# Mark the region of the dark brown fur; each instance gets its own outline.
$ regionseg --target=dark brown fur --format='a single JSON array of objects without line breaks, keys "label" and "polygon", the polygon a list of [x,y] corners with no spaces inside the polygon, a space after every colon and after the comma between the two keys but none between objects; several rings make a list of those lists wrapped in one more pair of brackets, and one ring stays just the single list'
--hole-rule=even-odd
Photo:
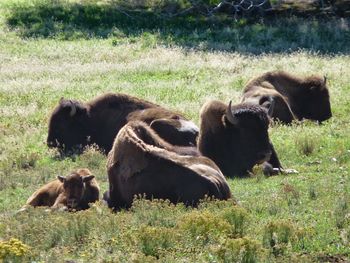
[{"label": "dark brown fur", "polygon": [[145,122],[157,131],[162,137],[172,144],[188,146],[196,144],[196,138],[198,134],[198,128],[191,122],[187,120],[181,115],[172,111],[163,108],[157,105],[128,95],[108,93],[98,97],[90,102],[84,103],[76,101],[62,99],[51,115],[47,141],[49,147],[57,147],[65,151],[71,151],[77,146],[83,147],[87,145],[96,144],[103,150],[107,152],[111,149],[114,139],[119,130],[128,122],[134,120],[140,120]]},{"label": "dark brown fur", "polygon": [[168,199],[174,203],[182,202],[188,205],[196,205],[200,199],[205,197],[205,195],[212,196],[219,199],[227,199],[231,196],[229,188],[224,177],[217,166],[209,159],[198,155],[196,148],[192,147],[178,147],[169,144],[162,139],[145,123],[136,121],[137,122],[130,122],[121,129],[116,138],[113,147],[108,156],[107,166],[109,181],[109,193],[104,194],[110,207],[117,209],[131,206],[134,196],[140,194],[144,195],[148,198]]},{"label": "dark brown fur", "polygon": [[297,77],[282,71],[276,71],[272,72],[268,72],[260,76],[249,81],[244,89],[243,94],[242,102],[257,104],[268,107],[272,97],[275,102],[275,108],[272,117],[278,119],[284,123],[290,123],[294,120],[310,119],[321,122],[328,119],[332,116],[328,89],[326,85],[326,79],[318,76],[312,76],[304,78]]},{"label": "dark brown fur", "polygon": [[46,184],[33,193],[31,197],[27,200],[26,205],[35,206],[46,206],[54,208],[65,208],[79,210],[90,208],[88,204],[99,200],[99,187],[94,177],[88,169],[79,169],[72,172],[66,177],[62,177],[60,176],[55,180]]},{"label": "dark brown fur", "polygon": [[226,177],[242,176],[246,175],[253,167],[256,164],[264,162],[264,166],[271,166],[280,170],[281,165],[268,135],[268,128],[269,120],[266,111],[260,106],[248,104],[239,104],[232,107],[231,111],[237,123],[231,123],[227,115],[228,105],[218,101],[211,101],[202,106],[200,116],[201,122],[198,146],[201,153],[211,159],[216,163]]}]

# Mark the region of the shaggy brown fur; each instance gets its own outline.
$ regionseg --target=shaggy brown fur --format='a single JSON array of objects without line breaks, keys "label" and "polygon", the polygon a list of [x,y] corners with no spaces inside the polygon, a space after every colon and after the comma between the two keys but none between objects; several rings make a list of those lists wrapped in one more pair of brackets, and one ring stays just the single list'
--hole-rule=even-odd
[{"label": "shaggy brown fur", "polygon": [[134,196],[138,194],[144,194],[148,199],[153,198],[168,199],[174,203],[182,202],[188,205],[196,205],[200,199],[205,197],[205,195],[212,196],[219,199],[228,199],[231,195],[230,190],[224,177],[218,167],[209,159],[198,155],[196,148],[192,147],[179,147],[170,145],[159,137],[149,126],[142,122],[135,121],[127,124],[121,129],[116,138],[113,147],[108,156],[107,166],[109,181],[109,192],[104,195],[109,207],[116,209],[131,206]]},{"label": "shaggy brown fur", "polygon": [[230,177],[246,175],[252,169],[255,164],[263,163],[267,174],[274,174],[273,169],[278,170],[282,168],[272,144],[269,139],[268,130],[269,119],[265,109],[257,105],[247,104],[239,104],[231,107],[219,101],[211,101],[203,105],[200,114],[201,123],[198,144],[200,152],[214,161],[219,167],[225,176]]},{"label": "shaggy brown fur", "polygon": [[101,96],[87,103],[83,103],[76,101],[62,99],[51,115],[48,134],[47,143],[49,147],[57,147],[65,152],[73,150],[78,146],[81,148],[87,145],[96,144],[103,150],[107,152],[111,149],[114,139],[119,130],[128,122],[134,120],[141,120],[152,126],[162,137],[172,144],[188,146],[196,144],[196,138],[198,134],[198,128],[191,122],[187,120],[181,115],[172,111],[163,108],[157,105],[128,95],[108,93]]},{"label": "shaggy brown fur", "polygon": [[278,119],[284,123],[289,123],[295,120],[309,119],[318,121],[320,122],[328,119],[332,116],[328,89],[326,85],[326,79],[318,76],[312,76],[304,78],[297,77],[282,71],[276,71],[272,72],[268,72],[262,75],[249,81],[244,89],[243,94],[242,102],[257,104],[268,108],[272,98],[275,102],[275,108],[272,117]]},{"label": "shaggy brown fur", "polygon": [[79,169],[72,172],[66,177],[60,176],[55,180],[43,186],[33,193],[31,197],[27,200],[26,205],[35,206],[48,206],[54,208],[63,208],[79,210],[90,208],[88,204],[99,200],[99,187],[94,177],[88,169]]}]

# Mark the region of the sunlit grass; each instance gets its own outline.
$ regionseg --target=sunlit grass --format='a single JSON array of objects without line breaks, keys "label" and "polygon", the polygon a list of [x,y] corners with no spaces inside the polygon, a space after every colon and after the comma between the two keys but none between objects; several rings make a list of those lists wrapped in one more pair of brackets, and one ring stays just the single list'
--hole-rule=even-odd
[{"label": "sunlit grass", "polygon": [[[301,22],[300,27],[306,34],[299,36],[306,39],[292,39],[286,32],[255,26],[253,30],[266,32],[243,42],[240,48],[232,48],[224,38],[200,44],[191,34],[185,40],[196,48],[189,48],[180,41],[167,42],[156,32],[131,36],[111,36],[104,39],[79,37],[66,41],[55,38],[24,38],[19,32],[9,31],[2,14],[0,37],[0,242],[8,242],[15,237],[31,250],[18,260],[35,261],[80,260],[86,262],[99,261],[123,261],[154,262],[157,258],[163,262],[177,262],[222,261],[234,258],[247,262],[292,262],[314,262],[329,256],[341,258],[349,257],[350,222],[349,215],[350,111],[350,59],[347,48],[340,45],[349,39],[349,32],[344,21],[339,21],[343,35],[331,35],[325,44],[309,22]],[[242,88],[249,79],[269,70],[282,69],[301,76],[313,74],[327,75],[331,97],[333,118],[321,125],[310,122],[290,126],[276,125],[270,129],[270,135],[284,167],[298,170],[300,174],[264,177],[258,168],[256,177],[229,180],[230,187],[239,207],[235,207],[233,202],[203,202],[198,209],[170,205],[166,202],[138,201],[131,210],[113,213],[101,204],[81,213],[47,212],[43,209],[32,209],[22,214],[15,213],[39,186],[78,167],[89,167],[100,184],[102,192],[108,188],[106,169],[106,157],[93,148],[88,149],[83,155],[62,159],[46,146],[47,124],[51,112],[61,97],[87,101],[104,92],[124,92],[181,112],[199,125],[199,111],[204,102],[211,99],[239,102]],[[297,51],[288,49],[303,43],[316,44],[315,49],[309,48]],[[232,28],[219,33],[229,37],[235,33]],[[314,52],[318,47],[331,53],[323,54]],[[0,3],[0,11],[13,2]],[[248,42],[250,52],[240,52]],[[331,28],[337,21],[332,19],[326,27]],[[263,40],[272,45],[262,49]],[[330,43],[334,43],[334,49],[329,49]]]}]

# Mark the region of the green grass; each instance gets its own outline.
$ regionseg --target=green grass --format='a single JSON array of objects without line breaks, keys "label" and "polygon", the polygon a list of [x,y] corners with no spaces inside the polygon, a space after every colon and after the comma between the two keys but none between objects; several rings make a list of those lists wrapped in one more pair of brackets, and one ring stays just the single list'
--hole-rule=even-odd
[{"label": "green grass", "polygon": [[[300,18],[285,18],[273,23],[253,22],[203,29],[203,24],[191,24],[192,30],[181,27],[181,21],[167,29],[156,24],[149,28],[143,24],[127,29],[117,27],[118,19],[104,27],[119,34],[98,35],[99,28],[74,25],[72,30],[58,32],[47,26],[49,35],[27,30],[26,20],[15,12],[27,12],[25,7],[33,3],[6,0],[0,3],[0,260],[19,262],[28,261],[61,262],[67,260],[82,262],[104,261],[109,262],[233,262],[311,262],[338,259],[349,260],[350,252],[350,168],[350,122],[350,95],[349,19],[336,19],[306,21]],[[92,148],[82,155],[59,160],[57,153],[46,147],[47,124],[51,111],[62,96],[86,101],[104,92],[121,92],[140,97],[182,112],[198,124],[201,104],[210,99],[239,102],[242,88],[249,79],[266,71],[281,69],[303,76],[313,74],[328,75],[333,117],[321,126],[309,122],[291,126],[276,125],[270,129],[270,135],[284,167],[298,170],[299,174],[278,176],[265,178],[259,168],[255,169],[256,177],[228,180],[238,206],[233,205],[233,201],[223,202],[204,201],[198,209],[170,205],[166,202],[138,201],[131,210],[113,213],[100,203],[87,211],[76,213],[48,212],[43,209],[31,209],[26,213],[15,214],[35,189],[61,174],[65,175],[74,168],[87,167],[95,174],[103,191],[107,189],[106,157]],[[8,240],[14,237],[30,247],[17,255],[22,245]],[[22,19],[21,23],[9,26],[8,18]],[[35,0],[34,10],[44,2]]]}]

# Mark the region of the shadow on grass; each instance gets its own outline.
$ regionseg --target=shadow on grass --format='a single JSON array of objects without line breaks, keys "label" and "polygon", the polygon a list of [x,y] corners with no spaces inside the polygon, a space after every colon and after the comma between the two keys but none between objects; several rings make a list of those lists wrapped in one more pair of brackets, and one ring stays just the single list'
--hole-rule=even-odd
[{"label": "shadow on grass", "polygon": [[178,46],[203,50],[232,51],[251,54],[292,52],[300,49],[327,54],[337,53],[350,54],[350,18],[307,19],[294,17],[283,18],[267,17],[252,21],[241,19],[236,21],[231,17],[223,16],[207,17],[189,13],[173,17],[164,15],[154,10],[136,9],[125,11],[116,2],[100,4],[91,1],[78,3],[72,3],[60,1],[46,1],[42,0],[29,4],[20,4],[9,6],[6,21],[10,29],[16,30],[21,37],[26,38],[30,37],[63,39],[94,38],[114,38],[113,44],[117,45],[136,38],[140,38],[149,44],[160,44],[168,46]]}]

